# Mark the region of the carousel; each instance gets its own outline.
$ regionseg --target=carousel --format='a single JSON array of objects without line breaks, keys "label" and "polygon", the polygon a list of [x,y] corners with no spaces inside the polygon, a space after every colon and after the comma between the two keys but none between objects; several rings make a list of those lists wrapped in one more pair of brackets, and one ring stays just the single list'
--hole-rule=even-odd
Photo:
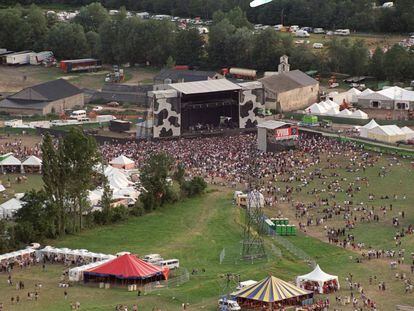
[{"label": "carousel", "polygon": [[279,310],[291,306],[301,306],[313,304],[313,292],[302,289],[294,285],[273,276],[268,276],[267,278],[257,283],[239,290],[232,295],[237,301],[243,310]]}]

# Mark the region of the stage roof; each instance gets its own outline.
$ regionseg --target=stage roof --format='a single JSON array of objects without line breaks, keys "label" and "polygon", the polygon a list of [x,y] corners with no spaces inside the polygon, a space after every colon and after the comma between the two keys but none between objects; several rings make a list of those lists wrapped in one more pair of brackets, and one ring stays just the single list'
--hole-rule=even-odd
[{"label": "stage roof", "polygon": [[169,86],[178,91],[186,95],[203,93],[227,91],[240,90],[241,88],[240,86],[226,79],[218,79],[214,80],[210,80],[193,82],[179,83],[169,84]]},{"label": "stage roof", "polygon": [[258,128],[275,129],[288,125],[292,125],[290,124],[285,122],[270,120],[263,122],[258,124],[257,126]]}]

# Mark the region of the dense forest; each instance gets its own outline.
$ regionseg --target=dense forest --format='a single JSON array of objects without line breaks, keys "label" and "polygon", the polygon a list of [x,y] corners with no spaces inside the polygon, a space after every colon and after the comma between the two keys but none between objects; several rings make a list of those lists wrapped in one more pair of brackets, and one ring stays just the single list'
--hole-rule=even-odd
[{"label": "dense forest", "polygon": [[[395,7],[386,9],[372,7],[375,1],[369,0],[278,0],[254,9],[249,7],[250,0],[99,0],[107,8],[118,8],[124,5],[128,10],[141,11],[148,11],[160,14],[169,14],[184,17],[192,17],[199,16],[203,18],[211,19],[214,13],[219,10],[227,12],[237,6],[243,9],[252,23],[271,24],[282,24],[289,25],[296,24],[302,26],[333,28],[349,28],[353,30],[364,31],[397,32],[414,32],[414,0],[395,0]],[[24,5],[35,3],[40,5],[63,4],[77,7],[91,3],[96,0],[0,0],[1,5],[13,5],[17,3]],[[377,4],[378,6],[389,0],[381,0]]]},{"label": "dense forest", "polygon": [[324,73],[336,72],[354,75],[370,74],[380,79],[388,79],[392,81],[411,80],[414,69],[414,52],[396,45],[385,52],[380,48],[370,53],[363,40],[356,40],[332,38],[324,50],[315,51],[310,47],[295,45],[293,36],[280,33],[271,28],[255,33],[244,12],[239,8],[235,8],[226,13],[219,11],[213,15],[213,21],[208,38],[199,34],[198,29],[181,30],[171,21],[142,20],[137,17],[127,18],[125,9],[120,10],[119,14],[111,17],[101,3],[93,3],[80,8],[80,12],[72,22],[58,22],[54,15],[46,15],[36,4],[25,8],[19,5],[6,9],[0,10],[0,47],[15,51],[22,50],[51,50],[59,60],[64,59],[87,57],[97,57],[110,64],[138,64],[158,67],[171,66],[175,64],[188,65],[198,68],[216,70],[230,66],[253,68],[261,71],[276,70],[281,55],[288,54],[293,69],[314,70]]}]

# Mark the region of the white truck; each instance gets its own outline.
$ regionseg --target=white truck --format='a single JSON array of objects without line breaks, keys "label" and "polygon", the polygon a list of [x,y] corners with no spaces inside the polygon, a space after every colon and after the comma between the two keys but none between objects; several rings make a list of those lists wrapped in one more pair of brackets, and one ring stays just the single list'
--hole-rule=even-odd
[{"label": "white truck", "polygon": [[53,56],[53,52],[49,51],[41,51],[43,52],[35,53],[30,56],[30,64],[33,65],[40,65],[42,62],[52,58]]},{"label": "white truck", "polygon": [[349,36],[350,34],[350,30],[348,29],[338,29],[336,30],[335,30],[333,34],[335,35],[344,36]]},{"label": "white truck", "polygon": [[29,64],[30,62],[30,57],[35,54],[33,51],[23,51],[19,52],[13,53],[7,55],[6,58],[6,64],[11,65],[22,65]]}]

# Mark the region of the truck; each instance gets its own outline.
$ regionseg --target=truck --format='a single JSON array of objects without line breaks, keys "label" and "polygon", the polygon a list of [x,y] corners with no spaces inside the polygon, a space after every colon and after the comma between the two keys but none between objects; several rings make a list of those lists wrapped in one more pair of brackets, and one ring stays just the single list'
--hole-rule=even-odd
[{"label": "truck", "polygon": [[254,80],[255,80],[257,76],[257,72],[256,70],[243,68],[231,67],[233,68],[223,68],[222,70],[222,74],[227,77],[227,76],[232,77],[237,79]]},{"label": "truck", "polygon": [[102,64],[101,60],[90,58],[85,59],[63,60],[60,63],[60,68],[61,68],[63,72],[68,73],[72,72],[91,71],[96,71],[101,69],[102,68]]},{"label": "truck", "polygon": [[30,60],[29,61],[31,65],[39,65],[53,58],[54,56],[53,52],[51,51],[41,51],[43,52],[35,53],[30,56]]},{"label": "truck", "polygon": [[27,50],[29,51],[24,51],[8,54],[6,57],[6,63],[9,65],[22,65],[29,64],[30,62],[30,56],[34,54],[36,54],[32,51],[31,51]]},{"label": "truck", "polygon": [[308,126],[312,127],[317,126],[319,125],[318,121],[318,117],[313,115],[304,115],[301,122],[299,122],[299,125],[302,126]]}]

